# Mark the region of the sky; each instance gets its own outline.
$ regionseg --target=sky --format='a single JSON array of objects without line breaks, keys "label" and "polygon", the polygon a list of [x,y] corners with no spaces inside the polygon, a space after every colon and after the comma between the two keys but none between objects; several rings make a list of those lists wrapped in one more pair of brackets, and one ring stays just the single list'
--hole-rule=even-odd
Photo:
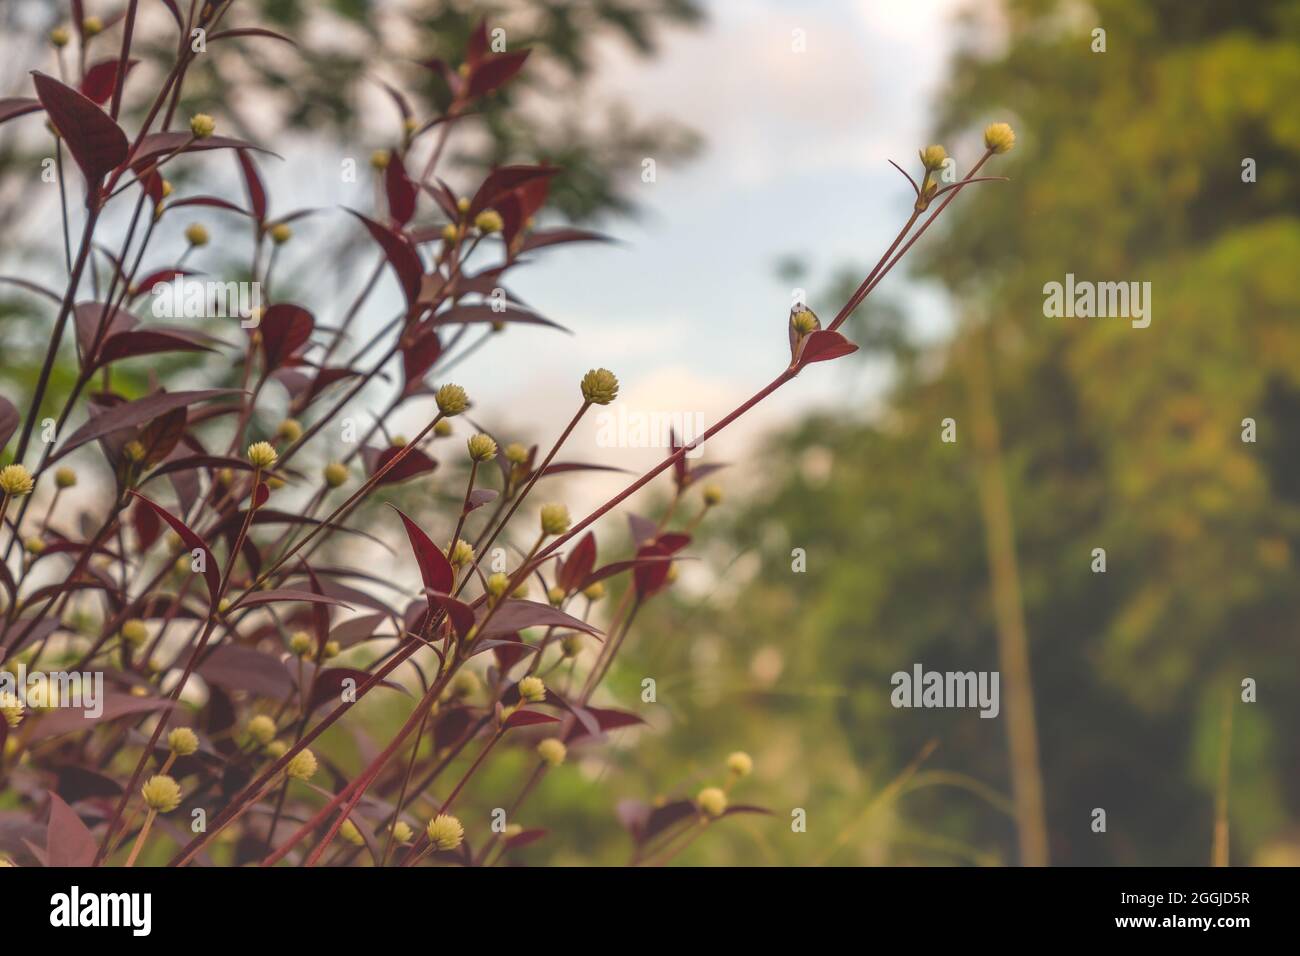
[{"label": "sky", "polygon": [[[578,376],[590,366],[605,365],[621,376],[624,415],[681,414],[684,422],[712,422],[769,381],[789,361],[786,327],[793,288],[777,276],[776,261],[794,252],[810,260],[809,303],[826,318],[842,304],[818,299],[831,268],[846,262],[874,264],[910,212],[911,190],[887,160],[915,166],[949,51],[947,24],[958,0],[800,2],[717,0],[705,29],[667,34],[658,58],[646,62],[616,47],[604,51],[598,93],[629,104],[642,115],[670,117],[697,130],[704,137],[704,152],[681,167],[657,166],[655,183],[642,183],[639,168],[628,170],[629,191],[644,213],[635,221],[614,223],[617,246],[585,245],[558,250],[511,281],[521,297],[577,333],[571,340],[538,331],[512,333],[480,363],[468,362],[457,371],[469,388],[477,376],[508,367],[526,370],[494,381],[492,410],[543,433],[572,408]],[[764,431],[845,396],[864,406],[878,386],[861,363],[814,366],[706,449],[706,456],[736,460]],[[948,304],[936,290],[909,287],[898,274],[881,287],[906,305],[909,320],[922,330],[940,330],[949,320]],[[615,450],[617,463],[638,468],[653,463],[661,451]],[[573,446],[611,460],[594,428],[576,433]],[[794,52],[796,31],[803,31],[804,52]]]},{"label": "sky", "polygon": [[[657,163],[655,182],[643,182],[640,162],[626,171],[624,186],[640,215],[606,224],[617,243],[556,248],[511,275],[511,290],[574,335],[517,326],[457,368],[454,376],[476,402],[475,417],[500,429],[504,440],[529,439],[547,446],[578,404],[578,381],[589,367],[609,367],[623,382],[614,420],[593,415],[575,432],[563,457],[641,470],[664,455],[659,448],[609,447],[608,438],[637,443],[636,424],[673,419],[687,429],[708,425],[763,386],[788,362],[786,324],[794,290],[777,275],[777,261],[794,253],[813,265],[805,284],[809,303],[826,318],[841,305],[821,297],[832,269],[850,263],[873,265],[908,215],[912,191],[887,161],[915,168],[917,148],[924,145],[954,35],[951,19],[963,0],[712,0],[704,28],[664,32],[657,57],[646,60],[612,39],[599,50],[591,96],[596,107],[620,102],[644,118],[670,118],[699,132],[704,150],[688,163]],[[880,373],[852,360],[812,367],[705,449],[706,458],[739,461],[766,432],[832,402],[862,411],[881,390]],[[279,146],[285,160],[260,163],[279,212],[298,207],[357,205],[360,186],[339,185],[339,148],[299,139]],[[913,327],[933,335],[945,328],[951,314],[943,295],[894,273],[880,289],[903,306]],[[399,309],[399,295],[388,277],[366,318],[372,331]],[[575,507],[616,489],[621,479],[612,476],[583,483]],[[427,421],[428,407],[414,404],[390,429],[410,434]],[[287,245],[282,268],[291,269],[309,244]],[[948,144],[963,168],[976,145]],[[183,221],[169,224],[178,243]]]},{"label": "sky", "polygon": [[[786,326],[794,289],[777,275],[777,261],[794,253],[810,262],[807,301],[825,317],[842,304],[820,299],[833,268],[850,262],[870,268],[910,212],[911,190],[887,161],[915,167],[916,150],[924,144],[953,37],[950,21],[961,0],[785,0],[714,0],[705,28],[665,32],[657,57],[647,61],[615,42],[602,47],[595,71],[594,104],[623,103],[645,118],[670,118],[700,133],[704,150],[683,165],[656,164],[655,182],[643,182],[641,164],[627,170],[625,187],[640,213],[608,224],[616,244],[558,247],[511,276],[512,291],[575,334],[517,327],[456,369],[455,377],[479,403],[475,417],[501,428],[505,437],[530,437],[546,446],[577,406],[579,377],[590,367],[608,367],[619,375],[623,391],[606,419],[591,414],[570,439],[563,457],[643,470],[664,455],[659,448],[610,447],[608,439],[638,442],[637,426],[672,420],[686,429],[707,426],[766,384],[789,361]],[[770,431],[816,408],[849,400],[855,410],[866,408],[883,383],[859,362],[814,366],[703,449],[707,459],[739,461]],[[947,301],[938,290],[912,285],[898,272],[883,287],[921,332],[935,335],[951,320]],[[596,475],[570,491],[578,509],[617,489],[627,478]],[[398,429],[417,430],[425,410],[413,408]]]}]

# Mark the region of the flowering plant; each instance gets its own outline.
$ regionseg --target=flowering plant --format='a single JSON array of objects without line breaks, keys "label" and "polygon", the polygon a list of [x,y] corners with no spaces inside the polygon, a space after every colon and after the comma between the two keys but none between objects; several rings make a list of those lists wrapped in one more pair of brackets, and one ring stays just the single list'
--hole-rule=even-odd
[{"label": "flowering plant", "polygon": [[[1015,136],[1004,123],[988,127],[985,152],[967,176],[943,183],[944,149],[924,149],[914,210],[895,240],[829,325],[799,304],[786,321],[789,361],[749,399],[579,520],[537,493],[545,479],[594,467],[558,457],[588,410],[617,401],[620,382],[608,369],[588,370],[575,388],[573,414],[542,451],[475,427],[461,446],[450,426],[473,415],[472,392],[445,379],[452,365],[513,323],[554,325],[506,292],[505,277],[535,251],[600,238],[579,228],[538,226],[557,168],[540,164],[502,165],[459,194],[438,175],[449,137],[526,65],[528,50],[494,50],[485,22],[472,34],[461,63],[423,63],[452,94],[445,110],[425,121],[405,93],[388,88],[402,118],[391,145],[372,154],[376,208],[345,217],[374,243],[377,263],[363,289],[331,326],[270,289],[278,254],[306,212],[276,215],[259,169],[265,147],[225,135],[213,114],[177,117],[181,92],[200,53],[185,39],[200,31],[210,44],[245,37],[292,42],[260,27],[227,25],[230,1],[169,7],[179,32],[174,60],[132,132],[122,110],[139,4],[131,0],[119,21],[80,16],[50,37],[56,49],[77,43],[76,77],[34,74],[32,96],[0,101],[0,123],[44,114],[59,167],[77,166],[82,190],[62,188],[67,281],[61,292],[13,279],[50,304],[54,328],[31,395],[0,401],[0,450],[12,446],[12,463],[0,470],[0,670],[72,675],[40,693],[6,691],[0,711],[0,780],[45,834],[3,851],[47,864],[133,865],[144,851],[160,862],[349,864],[497,863],[547,832],[515,823],[546,774],[615,729],[643,722],[634,711],[592,703],[642,606],[670,586],[697,524],[723,497],[706,478],[717,466],[688,463],[687,454],[813,365],[856,350],[838,329],[992,156],[1010,149]],[[187,228],[185,255],[155,267],[157,226],[193,209],[220,210],[250,223],[249,274],[266,303],[243,307],[224,336],[139,318],[147,292],[191,274],[186,258],[211,238],[202,223]],[[387,514],[422,585],[405,603],[385,599],[380,576],[323,561],[322,547],[342,534],[364,534],[348,521],[380,494],[433,473],[439,455],[464,469],[454,506],[433,531],[395,508]],[[621,805],[636,864],[664,863],[717,820],[762,808],[732,801],[731,790],[753,767],[740,752],[728,756],[718,784],[658,806]],[[413,688],[401,727],[367,749],[361,770],[349,775],[319,740],[369,695]],[[180,389],[165,381],[134,395],[121,363],[182,353],[236,359],[240,387]],[[670,504],[657,520],[632,516],[633,553],[601,562],[592,526],[665,471],[672,482]],[[500,748],[531,750],[534,767],[498,811],[464,806],[466,785]],[[244,181],[245,205],[201,192],[177,197],[167,173],[216,151],[231,157]],[[371,428],[343,454],[328,439],[369,384],[395,377],[399,385]],[[369,343],[344,355],[384,276],[396,281],[403,307]],[[64,711],[59,695],[93,672],[107,684],[96,717]],[[54,370],[71,324],[77,364],[69,393],[46,421]],[[406,407],[430,409],[423,427],[410,440],[390,437],[384,424]],[[69,515],[64,498],[89,472],[105,478]],[[86,55],[120,26],[120,45],[101,61]],[[270,427],[263,420],[279,389],[289,412]],[[622,587],[611,611],[598,614],[607,587]],[[112,268],[95,268],[100,249]]]}]

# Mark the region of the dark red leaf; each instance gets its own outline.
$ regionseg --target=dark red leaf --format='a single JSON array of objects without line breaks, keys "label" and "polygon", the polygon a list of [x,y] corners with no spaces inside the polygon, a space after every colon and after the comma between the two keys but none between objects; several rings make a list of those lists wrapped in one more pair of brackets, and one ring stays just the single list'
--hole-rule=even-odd
[{"label": "dark red leaf", "polygon": [[15,117],[42,110],[42,105],[38,99],[24,97],[15,97],[11,98],[0,98],[0,124]]},{"label": "dark red leaf", "polygon": [[[421,578],[425,588],[438,594],[449,594],[454,588],[454,572],[447,558],[422,529],[413,521],[398,509],[394,508],[403,523],[421,574]],[[427,595],[431,612],[437,607],[432,595]]]},{"label": "dark red leaf", "polygon": [[20,421],[20,415],[14,404],[0,395],[0,451],[2,451],[17,428]]},{"label": "dark red leaf", "polygon": [[468,93],[471,97],[483,96],[496,90],[513,78],[523,66],[531,51],[524,50],[500,54],[484,60],[474,67],[469,78]]},{"label": "dark red leaf", "polygon": [[187,410],[183,407],[172,409],[150,422],[141,432],[139,440],[146,450],[144,461],[145,467],[151,467],[160,463],[168,457],[179,442],[185,431],[187,423]]},{"label": "dark red leaf", "polygon": [[515,710],[503,723],[502,727],[509,728],[523,726],[528,726],[547,723],[558,723],[560,719],[554,716],[535,711],[525,710]]},{"label": "dark red leaf", "polygon": [[93,863],[99,844],[81,819],[61,797],[51,791],[49,795],[50,807],[45,853],[47,867],[88,867]]},{"label": "dark red leaf", "polygon": [[206,659],[198,666],[197,671],[207,682],[216,684],[228,690],[240,690],[282,701],[292,693],[294,684],[284,664],[279,658],[252,648],[230,645],[223,645],[212,649]]},{"label": "dark red leaf", "polygon": [[447,594],[425,590],[431,607],[436,606],[443,609],[451,621],[458,637],[465,638],[475,622],[475,613],[471,607]]},{"label": "dark red leaf", "polygon": [[546,836],[550,831],[543,828],[531,828],[519,832],[505,839],[505,848],[511,850],[524,847]]},{"label": "dark red leaf", "polygon": [[204,551],[204,576],[208,587],[210,608],[216,605],[220,588],[220,570],[215,556],[205,541],[180,520],[151,500],[133,490],[129,492],[142,503],[148,506],[180,536],[187,549],[192,552],[197,549]]},{"label": "dark red leaf", "polygon": [[430,327],[466,323],[515,323],[541,325],[569,332],[566,328],[529,310],[508,304],[499,310],[485,304],[455,306],[428,318],[426,325]]},{"label": "dark red leaf", "polygon": [[[333,667],[324,669],[316,674],[312,686],[309,707],[312,711],[327,701],[339,702],[347,681],[352,682],[349,686],[353,689],[361,687],[372,676],[368,672],[351,668]],[[381,686],[407,693],[401,685],[387,680],[379,682]]]},{"label": "dark red leaf", "polygon": [[254,606],[272,603],[295,602],[317,603],[340,606],[350,610],[351,606],[339,599],[327,595],[289,588],[280,588],[262,591],[255,591],[240,600],[237,606],[242,607]]},{"label": "dark red leaf", "polygon": [[393,268],[403,292],[408,308],[412,308],[418,299],[423,271],[419,257],[408,241],[399,234],[355,211],[348,209],[351,213],[359,219],[382,249],[389,264]]},{"label": "dark red leaf", "polygon": [[[80,91],[88,98],[98,105],[103,105],[112,94],[116,85],[120,59],[116,56],[98,62],[87,69],[80,85]],[[135,59],[128,59],[125,72],[128,76],[131,70],[139,61]]]},{"label": "dark red leaf", "polygon": [[158,392],[144,398],[118,405],[93,417],[66,439],[60,449],[51,456],[50,461],[58,459],[86,443],[120,430],[147,422],[172,409],[191,405],[200,401],[243,393],[237,389],[205,389],[170,393]]},{"label": "dark red leaf", "polygon": [[517,165],[496,168],[488,175],[477,191],[471,203],[469,214],[471,218],[484,209],[491,207],[500,196],[538,178],[550,178],[560,171],[555,167]]},{"label": "dark red leaf", "polygon": [[567,243],[591,241],[607,242],[612,241],[609,237],[592,231],[574,228],[555,228],[557,229],[535,231],[525,236],[520,246],[520,251],[524,252],[548,246]]},{"label": "dark red leaf", "polygon": [[393,152],[385,171],[385,185],[390,215],[398,225],[405,226],[413,217],[416,207],[417,188],[408,176],[399,153]]},{"label": "dark red leaf", "polygon": [[208,38],[209,42],[227,38],[246,37],[259,37],[275,39],[289,44],[295,47],[299,45],[293,39],[274,31],[263,28],[250,27],[225,30],[212,34]]},{"label": "dark red leaf", "polygon": [[813,332],[805,339],[798,359],[800,366],[835,359],[856,351],[859,347],[850,342],[837,332],[823,329]]},{"label": "dark red leaf", "polygon": [[[545,604],[524,600],[505,600],[498,605],[490,620],[481,626],[480,636],[485,637],[518,631],[530,627],[563,627],[581,631],[600,637],[600,631],[592,625]],[[487,614],[487,608],[481,608],[479,613],[482,618]]]},{"label": "dark red leaf", "polygon": [[390,446],[375,454],[372,448],[366,457],[371,475],[378,474],[400,455],[400,460],[386,471],[376,484],[376,487],[402,482],[418,476],[430,473],[436,469],[438,463],[419,448],[407,446],[400,448]]},{"label": "dark red leaf", "polygon": [[480,62],[489,53],[487,20],[484,18],[479,20],[468,39],[465,53],[466,63],[472,66]]},{"label": "dark red leaf", "polygon": [[315,327],[313,315],[302,307],[286,303],[277,303],[266,310],[258,327],[261,334],[261,346],[267,368],[275,369],[291,361],[300,348],[307,343]]},{"label": "dark red leaf", "polygon": [[246,141],[230,137],[214,136],[196,140],[189,132],[172,131],[149,134],[145,137],[139,149],[132,157],[132,166],[136,169],[141,169],[157,158],[174,153],[179,150],[183,153],[229,148],[234,149],[248,149],[275,155],[268,150]]},{"label": "dark red leaf", "polygon": [[107,114],[88,98],[57,80],[38,71],[33,71],[33,78],[38,96],[49,117],[83,172],[89,184],[96,187],[107,172],[123,163],[127,157],[129,146],[125,133]]},{"label": "dark red leaf", "polygon": [[582,581],[588,577],[593,569],[597,554],[594,533],[589,531],[569,553],[557,574],[557,583],[567,594],[577,590]]},{"label": "dark red leaf", "polygon": [[493,489],[483,489],[482,488],[471,491],[464,506],[463,513],[467,514],[488,503],[494,500],[499,496],[499,492]]},{"label": "dark red leaf", "polygon": [[201,333],[186,330],[153,327],[138,329],[112,336],[104,341],[92,367],[97,368],[116,360],[168,352],[199,351],[213,351],[209,338]]},{"label": "dark red leaf", "polygon": [[268,206],[265,189],[260,176],[247,150],[239,149],[236,153],[243,177],[246,191],[249,199],[249,207],[255,220],[259,223],[264,222],[267,214]]},{"label": "dark red leaf", "polygon": [[442,353],[442,345],[436,330],[427,329],[402,347],[403,394],[409,395],[423,384],[423,377]]}]

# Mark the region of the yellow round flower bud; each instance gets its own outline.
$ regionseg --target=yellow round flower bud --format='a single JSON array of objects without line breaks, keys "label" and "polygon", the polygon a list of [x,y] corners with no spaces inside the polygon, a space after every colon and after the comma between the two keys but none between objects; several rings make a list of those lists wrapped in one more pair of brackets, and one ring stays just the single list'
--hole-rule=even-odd
[{"label": "yellow round flower bud", "polygon": [[703,499],[706,505],[712,507],[718,505],[723,499],[723,490],[719,485],[711,483],[704,486],[702,490]]},{"label": "yellow round flower bud", "polygon": [[583,595],[590,601],[594,602],[603,598],[605,594],[605,586],[603,582],[597,580],[582,591]]},{"label": "yellow round flower bud", "polygon": [[34,486],[34,480],[29,472],[23,465],[15,463],[0,469],[0,490],[4,495],[18,497],[30,494]]},{"label": "yellow round flower bud", "polygon": [[126,443],[123,447],[123,455],[128,461],[135,462],[139,462],[143,460],[147,453],[146,449],[142,442],[137,440],[133,440]]},{"label": "yellow round flower bud", "polygon": [[392,827],[393,838],[399,844],[406,844],[411,842],[414,836],[412,828],[404,821],[398,820]]},{"label": "yellow round flower bud", "polygon": [[941,168],[947,158],[946,149],[940,145],[931,145],[919,150],[919,156],[923,166],[927,172],[932,172]]},{"label": "yellow round flower bud", "polygon": [[565,590],[558,586],[553,586],[548,589],[547,596],[548,601],[554,606],[558,607],[564,602],[566,595]]},{"label": "yellow round flower bud", "polygon": [[267,756],[273,760],[277,760],[287,752],[288,746],[284,741],[278,740],[274,740],[265,746],[265,752]]},{"label": "yellow round flower bud", "polygon": [[323,657],[326,659],[331,659],[338,656],[341,652],[341,646],[338,641],[332,640],[326,642],[322,650]]},{"label": "yellow round flower bud", "polygon": [[209,240],[209,234],[205,227],[199,223],[193,223],[185,229],[185,237],[191,246],[200,247],[205,246]]},{"label": "yellow round flower bud", "polygon": [[448,558],[450,564],[456,568],[461,568],[471,563],[474,559],[474,551],[472,546],[467,542],[462,539],[457,539],[454,545],[449,549]]},{"label": "yellow round flower bud", "polygon": [[456,242],[460,234],[457,225],[449,223],[442,228],[441,232],[441,236],[445,243],[452,244]]},{"label": "yellow round flower bud", "polygon": [[169,180],[163,179],[161,186],[161,193],[163,198],[169,197],[173,192],[174,187]]},{"label": "yellow round flower bud", "polygon": [[291,443],[296,441],[302,436],[303,430],[301,423],[297,420],[292,418],[288,418],[281,421],[277,428],[276,435],[277,438]]},{"label": "yellow round flower bud", "polygon": [[463,670],[457,672],[451,684],[450,690],[453,697],[462,698],[470,696],[476,692],[481,685],[479,678],[473,671]]},{"label": "yellow round flower bud", "polygon": [[592,404],[606,405],[612,402],[617,397],[619,386],[616,376],[608,370],[603,368],[590,370],[585,374],[581,382],[581,390],[584,400]]},{"label": "yellow round flower bud", "polygon": [[224,614],[231,608],[231,599],[222,597],[218,603],[217,610],[218,614]]},{"label": "yellow round flower bud", "polygon": [[167,743],[170,750],[180,756],[187,756],[196,752],[199,745],[198,737],[192,729],[187,727],[176,727],[168,734]]},{"label": "yellow round flower bud", "polygon": [[987,148],[998,155],[1008,152],[1014,147],[1016,136],[1014,131],[1009,124],[1002,122],[990,124],[984,131],[984,139]]},{"label": "yellow round flower bud", "polygon": [[347,842],[358,847],[364,846],[364,839],[360,831],[354,823],[349,819],[345,819],[339,829],[339,835]]},{"label": "yellow round flower bud", "polygon": [[69,31],[65,28],[60,26],[52,29],[49,34],[49,39],[52,45],[57,48],[61,48],[67,45],[70,40],[70,36]]},{"label": "yellow round flower bud", "polygon": [[453,384],[447,384],[440,387],[435,394],[435,399],[440,413],[447,417],[459,415],[468,408],[468,398],[466,392],[461,386]]},{"label": "yellow round flower bud", "polygon": [[300,657],[305,657],[310,653],[315,643],[311,635],[305,631],[299,630],[292,634],[289,641],[289,646],[292,653]]},{"label": "yellow round flower bud", "polygon": [[170,775],[155,775],[148,780],[142,788],[141,792],[145,802],[150,810],[160,813],[168,813],[177,808],[181,801],[181,790],[178,784]]},{"label": "yellow round flower bud", "polygon": [[0,714],[7,725],[11,728],[17,727],[23,719],[25,708],[24,703],[12,692],[3,690],[0,694]]},{"label": "yellow round flower bud", "polygon": [[561,535],[568,530],[571,520],[567,507],[562,504],[552,503],[542,506],[540,513],[540,522],[543,533],[547,535]]},{"label": "yellow round flower bud", "polygon": [[725,792],[721,789],[714,786],[702,789],[697,796],[696,802],[702,812],[710,817],[719,817],[724,813],[727,807],[727,798]]},{"label": "yellow round flower bud", "polygon": [[582,646],[580,634],[566,634],[561,640],[561,648],[564,658],[570,658],[575,657],[581,650]]},{"label": "yellow round flower bud", "polygon": [[528,453],[528,449],[521,443],[515,442],[507,445],[504,451],[504,455],[507,460],[514,464],[521,465],[527,463]]},{"label": "yellow round flower bud", "polygon": [[391,158],[389,150],[380,149],[372,152],[370,159],[370,164],[374,169],[382,171],[388,167]]},{"label": "yellow round flower bud", "polygon": [[494,210],[488,209],[479,213],[475,218],[475,226],[482,232],[486,234],[494,233],[500,231],[503,226],[503,221],[501,215]]},{"label": "yellow round flower bud", "polygon": [[82,30],[85,36],[92,37],[102,32],[105,27],[101,18],[97,16],[88,16],[83,19],[82,24]]},{"label": "yellow round flower bud", "polygon": [[547,691],[544,681],[538,677],[530,675],[521,679],[517,686],[520,697],[526,701],[536,703],[545,700]]},{"label": "yellow round flower bud", "polygon": [[518,599],[523,599],[527,597],[530,592],[530,586],[528,581],[524,580],[517,586],[511,594],[512,597]]},{"label": "yellow round flower bud", "polygon": [[260,469],[272,468],[278,459],[278,453],[270,443],[262,441],[251,444],[247,450],[247,457],[250,463]]},{"label": "yellow round flower bud", "polygon": [[283,244],[292,238],[292,229],[287,223],[278,223],[271,227],[269,233],[272,240],[275,244]]},{"label": "yellow round flower bud", "polygon": [[462,825],[457,817],[447,814],[439,814],[430,821],[427,828],[427,835],[432,846],[439,851],[447,851],[455,849],[460,846],[463,840],[464,830]]},{"label": "yellow round flower bud", "polygon": [[293,757],[286,766],[285,771],[289,778],[305,781],[309,780],[317,771],[318,765],[317,760],[311,750],[304,748]]},{"label": "yellow round flower bud", "polygon": [[539,757],[551,767],[556,767],[564,762],[567,752],[565,744],[559,738],[546,738],[538,743],[536,750]]},{"label": "yellow round flower bud", "polygon": [[122,625],[119,633],[124,643],[134,648],[142,646],[148,639],[149,635],[147,626],[143,620],[136,618],[126,620]]},{"label": "yellow round flower bud", "polygon": [[264,746],[270,743],[276,735],[276,724],[268,715],[257,715],[250,719],[247,725],[248,735],[257,743]]},{"label": "yellow round flower bud", "polygon": [[462,215],[468,212],[472,203],[468,197],[460,197],[457,201],[456,205],[458,210]]},{"label": "yellow round flower bud", "polygon": [[61,467],[56,470],[55,477],[56,487],[63,489],[75,486],[77,482],[77,475],[75,471],[68,467]]},{"label": "yellow round flower bud", "polygon": [[202,139],[210,137],[215,132],[215,120],[208,114],[201,113],[193,116],[191,120],[190,126],[192,134],[197,138]]},{"label": "yellow round flower bud", "polygon": [[809,309],[805,307],[792,312],[790,320],[792,328],[800,336],[807,335],[816,329],[818,321],[816,315]]},{"label": "yellow round flower bud", "polygon": [[467,443],[468,453],[473,461],[480,462],[491,460],[496,456],[498,448],[496,443],[489,435],[479,433],[470,437]]},{"label": "yellow round flower bud", "polygon": [[504,595],[509,585],[509,576],[501,572],[496,572],[489,576],[486,583],[486,588],[489,594],[494,598],[499,598]]},{"label": "yellow round flower bud", "polygon": [[45,549],[45,543],[39,536],[30,536],[24,542],[24,550],[29,554],[35,556],[41,554]]},{"label": "yellow round flower bud", "polygon": [[753,766],[753,761],[749,754],[741,751],[737,751],[729,754],[726,760],[726,764],[729,771],[737,777],[743,777],[747,776],[752,772]]},{"label": "yellow round flower bud", "polygon": [[324,467],[324,479],[327,485],[332,488],[338,488],[347,481],[349,474],[347,467],[340,462],[331,462]]},{"label": "yellow round flower bud", "polygon": [[447,437],[452,434],[453,429],[451,423],[444,419],[440,419],[435,423],[433,431],[436,437]]}]

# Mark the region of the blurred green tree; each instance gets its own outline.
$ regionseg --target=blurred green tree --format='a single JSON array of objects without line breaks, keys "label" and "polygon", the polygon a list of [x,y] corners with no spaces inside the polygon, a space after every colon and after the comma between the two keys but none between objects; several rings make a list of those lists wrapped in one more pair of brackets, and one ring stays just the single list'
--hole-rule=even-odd
[{"label": "blurred green tree", "polygon": [[[644,621],[665,636],[630,647],[625,672],[655,673],[669,647],[709,658],[710,692],[699,669],[674,700],[674,727],[657,746],[693,755],[746,745],[758,760],[756,803],[809,809],[809,837],[783,836],[782,860],[813,861],[845,833],[840,862],[1016,861],[1018,840],[1005,797],[1014,789],[1002,718],[980,721],[972,711],[892,709],[889,676],[918,662],[938,670],[993,670],[1000,666],[977,429],[980,391],[971,388],[971,354],[984,355],[988,408],[999,434],[990,472],[1005,489],[1030,652],[1051,860],[1071,864],[1204,864],[1210,861],[1224,706],[1233,707],[1234,727],[1225,781],[1234,864],[1298,859],[1300,686],[1294,633],[1300,610],[1295,551],[1300,544],[1300,445],[1294,434],[1300,403],[1300,292],[1288,264],[1300,261],[1300,126],[1292,102],[1300,83],[1300,2],[1272,0],[1246,5],[1006,0],[970,23],[971,46],[955,58],[937,133],[959,157],[974,155],[978,132],[988,121],[1010,119],[1019,137],[1005,169],[1013,186],[984,185],[963,194],[919,269],[951,291],[960,313],[959,333],[938,348],[908,351],[894,334],[877,338],[898,365],[885,410],[865,421],[845,413],[827,414],[775,439],[754,469],[763,475],[759,496],[734,510],[730,533],[706,546],[712,563],[742,552],[748,573],[717,567],[717,599],[673,641],[666,636],[686,620],[682,603]],[[1151,326],[1136,329],[1127,318],[1045,318],[1044,284],[1078,280],[1151,282]],[[740,838],[695,848],[683,860],[761,860]],[[881,807],[880,792],[933,737],[941,743],[916,776]],[[791,573],[793,547],[807,550],[807,573]],[[1241,682],[1258,681],[1258,703],[1241,703]],[[940,441],[941,420],[956,419],[958,442]],[[1091,831],[1093,808],[1107,810],[1106,834]],[[998,44],[978,24],[991,22],[1007,32]],[[1106,30],[1106,52],[1094,52],[1094,28]],[[1095,548],[1105,548],[1105,573],[1095,571]]]}]

